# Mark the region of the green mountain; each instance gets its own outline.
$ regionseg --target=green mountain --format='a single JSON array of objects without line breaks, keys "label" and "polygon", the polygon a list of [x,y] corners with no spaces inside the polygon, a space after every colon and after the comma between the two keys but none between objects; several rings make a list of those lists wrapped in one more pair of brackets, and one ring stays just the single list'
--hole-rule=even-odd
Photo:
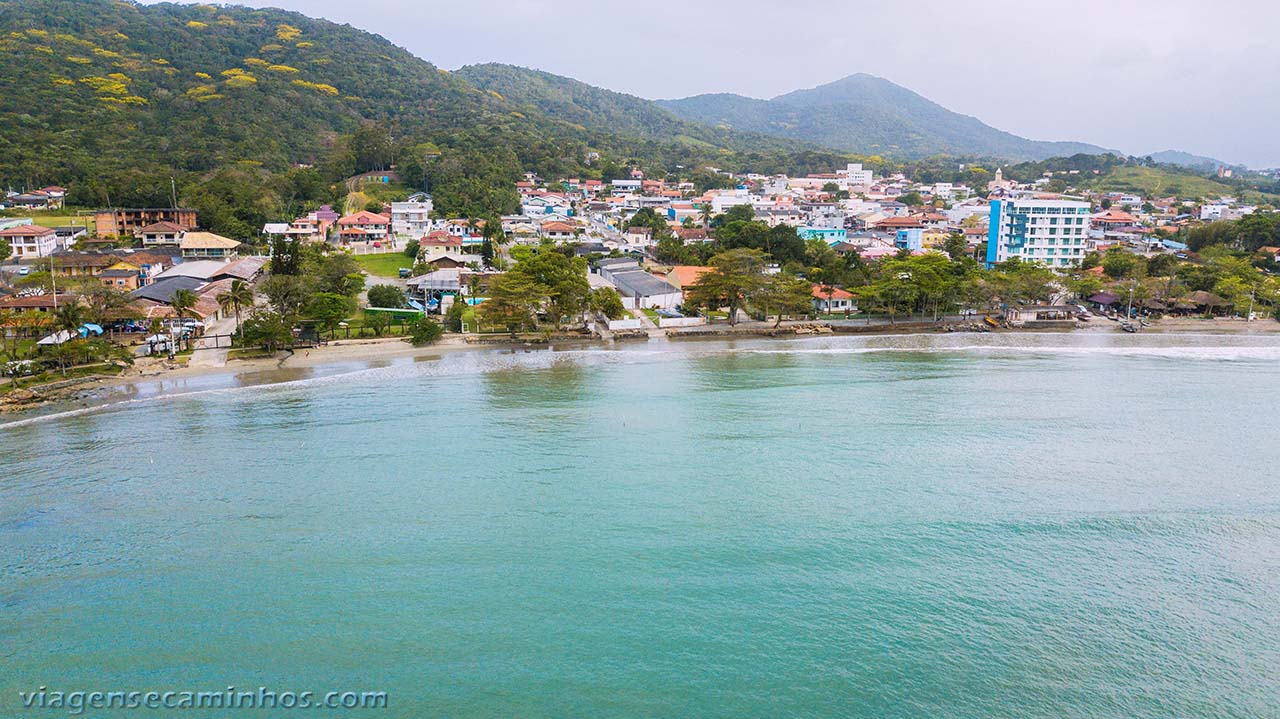
[{"label": "green mountain", "polygon": [[675,100],[663,100],[658,103],[684,119],[745,131],[756,132],[808,142],[840,150],[862,154],[916,158],[939,154],[1025,160],[1084,153],[1097,155],[1108,151],[1086,143],[1033,141],[991,127],[975,118],[955,113],[911,91],[882,78],[864,74],[856,74],[826,85],[785,94],[770,100],[761,100],[730,94],[710,94]]},{"label": "green mountain", "polygon": [[481,89],[494,92],[524,110],[538,113],[582,127],[609,131],[619,135],[659,141],[672,141],[746,150],[795,150],[802,144],[755,133],[743,133],[684,120],[650,100],[593,86],[577,80],[534,69],[494,63],[461,67],[454,74]]},{"label": "green mountain", "polygon": [[[621,94],[572,91],[588,114],[571,113],[575,103],[542,105],[529,99],[558,85],[550,79],[513,101],[436,67],[376,35],[288,11],[215,5],[141,4],[124,0],[0,0],[0,186],[30,187],[56,183],[69,186],[76,204],[159,202],[168,196],[170,177],[177,175],[179,185],[235,169],[236,184],[221,193],[243,206],[249,179],[286,204],[299,192],[265,176],[314,165],[326,187],[351,174],[396,164],[413,185],[429,179],[440,206],[459,213],[512,209],[515,190],[494,190],[530,170],[546,176],[606,174],[632,162],[658,174],[678,165],[711,161],[732,167],[734,153],[750,146],[737,134],[686,123],[655,107],[653,118],[635,117],[629,127],[619,120],[630,112]],[[304,187],[300,197],[309,202],[322,195]],[[771,150],[794,143],[765,140]]]},{"label": "green mountain", "polygon": [[1149,156],[1158,164],[1173,165],[1201,171],[1214,171],[1219,167],[1233,167],[1232,164],[1210,157],[1174,150],[1167,150],[1153,153]]}]

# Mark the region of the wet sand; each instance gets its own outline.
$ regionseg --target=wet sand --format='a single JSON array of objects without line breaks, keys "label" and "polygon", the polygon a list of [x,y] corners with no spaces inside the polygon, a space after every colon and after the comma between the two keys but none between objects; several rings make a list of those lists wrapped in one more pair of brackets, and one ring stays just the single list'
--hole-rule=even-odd
[{"label": "wet sand", "polygon": [[[273,385],[382,367],[401,362],[432,361],[457,352],[481,352],[500,353],[609,347],[611,343],[599,340],[569,340],[531,347],[519,343],[471,344],[462,337],[450,336],[431,346],[414,347],[399,338],[334,341],[325,346],[293,352],[281,352],[272,357],[229,360],[225,366],[173,367],[163,360],[144,358],[119,377],[103,378],[50,393],[47,398],[21,406],[0,405],[0,414],[13,419],[151,398],[162,395],[198,393],[235,387]],[[1141,329],[1138,334],[1175,334],[1239,336],[1280,334],[1280,322],[1265,319],[1248,322],[1241,319],[1165,318]],[[1096,315],[1089,323],[1080,323],[1074,331],[1053,331],[1068,334],[1124,334],[1118,323]],[[665,338],[652,338],[648,341],[629,341],[615,345],[658,351],[669,346]],[[764,342],[795,340],[805,335],[766,337],[746,334],[753,325],[747,325],[742,338]],[[901,334],[887,325],[882,332],[858,333],[864,336]],[[706,340],[735,341],[733,335],[717,335]],[[1018,330],[997,330],[991,334],[1023,334]]]}]

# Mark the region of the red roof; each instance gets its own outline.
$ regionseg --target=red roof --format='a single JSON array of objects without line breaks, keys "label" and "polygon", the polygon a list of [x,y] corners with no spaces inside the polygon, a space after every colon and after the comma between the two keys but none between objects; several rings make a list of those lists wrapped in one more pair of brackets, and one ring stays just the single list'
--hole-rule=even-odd
[{"label": "red roof", "polygon": [[438,230],[428,234],[420,240],[420,245],[431,246],[462,246],[462,239],[442,230]]},{"label": "red roof", "polygon": [[363,210],[354,214],[343,217],[337,221],[339,225],[363,225],[390,224],[390,219],[388,216]]},{"label": "red roof", "polygon": [[854,296],[850,293],[839,288],[830,288],[830,296],[822,285],[814,284],[812,288],[812,296],[817,299],[827,299],[829,295],[831,299],[852,299]]},{"label": "red roof", "polygon": [[0,236],[7,237],[23,237],[37,235],[43,235],[51,233],[55,233],[55,230],[41,226],[32,224],[33,225],[20,225],[0,231]]}]

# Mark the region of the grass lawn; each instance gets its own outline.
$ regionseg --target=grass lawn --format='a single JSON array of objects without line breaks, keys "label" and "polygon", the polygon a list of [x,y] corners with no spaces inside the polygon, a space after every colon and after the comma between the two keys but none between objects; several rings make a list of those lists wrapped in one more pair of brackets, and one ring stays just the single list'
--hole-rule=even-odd
[{"label": "grass lawn", "polygon": [[642,308],[643,313],[656,325],[658,325],[661,317],[654,309],[650,308]]},{"label": "grass lawn", "polygon": [[73,214],[68,214],[64,211],[56,212],[9,210],[3,214],[7,217],[30,217],[35,224],[47,227],[70,226],[88,227],[90,233],[94,232],[96,228],[95,219],[93,215],[78,216]]},{"label": "grass lawn", "polygon": [[353,260],[371,275],[380,277],[393,278],[398,278],[400,268],[405,267],[411,268],[413,264],[412,260],[401,252],[393,252],[389,253],[361,255],[354,255]]}]

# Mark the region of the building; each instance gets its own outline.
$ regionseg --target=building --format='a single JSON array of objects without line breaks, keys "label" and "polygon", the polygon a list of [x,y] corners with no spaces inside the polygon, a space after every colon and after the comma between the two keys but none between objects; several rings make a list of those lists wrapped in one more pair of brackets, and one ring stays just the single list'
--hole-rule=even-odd
[{"label": "building", "polygon": [[847,230],[843,228],[809,227],[801,227],[796,231],[800,238],[806,240],[818,239],[830,245],[845,241],[847,237]]},{"label": "building", "polygon": [[836,287],[825,288],[821,285],[815,284],[812,288],[811,293],[815,310],[819,313],[825,314],[844,313],[856,313],[858,309],[853,295],[847,291]]},{"label": "building", "polygon": [[1089,249],[1090,207],[1085,201],[1002,199],[991,201],[986,264],[990,266],[1017,257],[1025,261],[1035,261],[1054,268],[1077,267]]},{"label": "building", "polygon": [[175,223],[162,221],[148,225],[139,229],[137,233],[144,247],[167,246],[179,246],[183,235],[188,228],[183,227]]},{"label": "building", "polygon": [[58,238],[57,233],[54,229],[32,224],[26,224],[0,230],[0,239],[7,241],[11,248],[13,258],[18,259],[46,257],[51,255],[58,247]]},{"label": "building", "polygon": [[419,259],[428,260],[433,257],[446,254],[462,254],[463,239],[442,230],[437,230],[423,237],[419,242]]},{"label": "building", "polygon": [[125,261],[120,261],[100,272],[96,277],[106,286],[130,292],[139,288],[141,279],[141,268]]},{"label": "building", "polygon": [[181,240],[180,247],[183,258],[216,259],[227,259],[236,257],[241,243],[209,232],[186,232]]},{"label": "building", "polygon": [[391,218],[387,215],[362,210],[354,214],[343,217],[337,221],[339,229],[339,238],[345,245],[354,242],[371,242],[385,240],[390,232]]},{"label": "building", "polygon": [[406,238],[420,238],[431,231],[432,222],[430,215],[433,210],[433,202],[430,196],[422,195],[417,195],[403,202],[393,202],[391,206],[391,225],[392,231],[396,236]]},{"label": "building", "polygon": [[56,278],[98,277],[103,271],[121,262],[120,257],[111,253],[66,251],[55,253],[52,257],[52,264]]},{"label": "building", "polygon": [[569,223],[556,221],[544,222],[540,227],[540,233],[543,238],[559,241],[571,241],[576,235],[577,227]]},{"label": "building", "polygon": [[898,249],[906,249],[914,252],[923,250],[923,228],[903,228],[897,230],[895,235],[894,246]]},{"label": "building", "polygon": [[137,235],[142,228],[161,222],[171,223],[186,229],[193,229],[197,226],[198,214],[196,210],[184,208],[131,208],[98,210],[95,215],[96,231],[100,237],[110,236],[117,237]]},{"label": "building", "polygon": [[870,170],[864,170],[861,163],[849,163],[845,171],[842,173],[848,186],[871,186],[874,182],[874,173]]}]

